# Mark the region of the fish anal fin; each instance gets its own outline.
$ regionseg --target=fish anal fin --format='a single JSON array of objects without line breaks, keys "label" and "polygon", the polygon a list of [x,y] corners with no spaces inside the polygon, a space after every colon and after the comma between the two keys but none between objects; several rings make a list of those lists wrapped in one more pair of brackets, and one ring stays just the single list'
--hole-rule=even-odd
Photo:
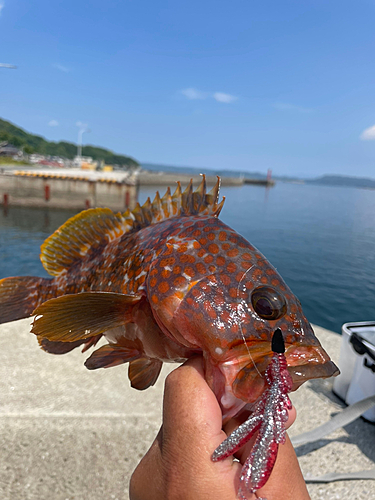
[{"label": "fish anal fin", "polygon": [[131,322],[133,306],[141,299],[141,295],[128,295],[105,292],[85,292],[83,293],[66,295],[46,301],[34,311],[36,317],[32,326],[32,333],[51,341],[72,342],[92,337],[101,334],[110,329]]},{"label": "fish anal fin", "polygon": [[107,344],[94,351],[92,354],[85,362],[85,366],[90,370],[94,370],[100,368],[107,368],[119,365],[128,362],[132,362],[141,356],[137,348],[129,348],[118,345]]},{"label": "fish anal fin", "polygon": [[163,364],[160,360],[145,358],[142,357],[129,363],[129,370],[128,374],[131,382],[131,386],[136,389],[140,390],[144,390],[151,386],[155,384],[160,373]]}]

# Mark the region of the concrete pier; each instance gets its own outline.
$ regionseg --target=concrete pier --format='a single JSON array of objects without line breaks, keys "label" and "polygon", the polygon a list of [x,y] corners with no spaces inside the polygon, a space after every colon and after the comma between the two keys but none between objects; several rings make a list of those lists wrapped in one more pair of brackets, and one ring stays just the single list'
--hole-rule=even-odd
[{"label": "concrete pier", "polygon": [[[143,393],[129,388],[126,365],[90,372],[82,364],[87,355],[82,355],[79,349],[63,356],[52,356],[40,350],[34,335],[29,333],[30,320],[22,320],[0,326],[0,499],[8,500],[128,500],[128,481],[133,470],[152,442],[161,424],[161,411],[164,377],[174,366],[164,367],[162,375],[156,385]],[[352,471],[374,468],[375,456],[375,427],[359,419],[342,429],[324,439],[325,446],[314,452],[311,444],[297,449],[303,472],[315,475],[335,471]],[[291,436],[311,429],[326,421],[343,406],[331,391],[332,380],[315,380],[305,384],[292,396],[299,416],[290,431]],[[313,484],[308,486],[312,500],[363,499],[375,498],[375,481],[341,481],[327,485]],[[341,336],[315,326],[315,331],[332,358],[337,363]]]},{"label": "concrete pier", "polygon": [[[155,190],[163,186],[165,189],[168,185],[174,191],[177,181],[181,182],[183,189],[187,186],[192,178],[195,188],[199,185],[202,179],[201,175],[193,174],[147,171],[142,171],[134,173],[123,171],[102,172],[77,169],[47,168],[43,169],[24,165],[21,169],[0,167],[0,205],[7,206],[20,206],[60,208],[72,209],[77,211],[94,207],[107,207],[117,211],[122,211],[127,208],[134,209],[137,199],[139,186],[155,186]],[[269,179],[253,179],[238,177],[221,177],[221,186],[242,186],[244,183],[267,187],[273,186],[275,182]],[[206,175],[206,182],[209,189],[217,183],[217,175]]]},{"label": "concrete pier", "polygon": [[46,170],[36,169],[4,171],[0,175],[0,204],[18,206],[29,206],[59,208],[66,208],[78,210],[102,206],[122,211],[127,208],[134,209],[137,199],[137,187],[135,177],[125,172],[102,172],[86,171],[78,169],[50,169]]},{"label": "concrete pier", "polygon": [[[202,179],[201,175],[191,174],[162,172],[146,171],[141,171],[138,175],[138,181],[140,186],[170,186],[172,190],[176,186],[176,181],[180,181],[182,185],[187,185],[190,181],[192,179],[195,186],[200,184]],[[244,182],[242,178],[238,177],[221,177],[221,186],[241,186]],[[213,175],[206,175],[206,182],[208,186],[213,186],[217,181],[217,176]],[[202,173],[206,173],[203,170]]]}]

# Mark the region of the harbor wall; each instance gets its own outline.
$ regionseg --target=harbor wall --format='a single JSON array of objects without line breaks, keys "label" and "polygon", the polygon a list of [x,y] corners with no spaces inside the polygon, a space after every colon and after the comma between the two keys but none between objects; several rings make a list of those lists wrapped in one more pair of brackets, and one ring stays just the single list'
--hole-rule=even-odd
[{"label": "harbor wall", "polygon": [[[169,185],[172,190],[178,180],[183,185],[187,185],[190,181],[192,179],[195,186],[198,186],[202,180],[202,175],[192,174],[173,173],[159,172],[143,171],[138,174],[138,181],[140,186],[165,186]],[[245,182],[239,177],[221,177],[221,186],[241,186]],[[206,182],[208,186],[213,186],[217,181],[217,176],[213,175],[206,175]]]},{"label": "harbor wall", "polygon": [[[76,169],[35,170],[26,167],[25,170],[0,170],[0,205],[9,206],[32,206],[37,207],[64,208],[76,210],[81,210],[93,207],[107,207],[117,211],[122,211],[128,208],[133,209],[137,202],[139,186],[171,187],[173,191],[178,180],[184,189],[192,179],[196,188],[202,181],[202,175],[192,174],[142,171],[134,175],[126,172],[101,172],[93,171],[89,172]],[[221,186],[240,186],[246,183],[253,183],[257,185],[268,186],[273,185],[272,181],[268,180],[246,179],[238,177],[221,177]],[[209,175],[205,179],[209,188],[217,183],[217,176]]]},{"label": "harbor wall", "polygon": [[71,176],[67,175],[62,176],[50,174],[33,174],[2,173],[0,177],[0,204],[7,206],[29,206],[59,208],[66,208],[80,210],[92,207],[106,207],[116,210],[134,209],[137,200],[137,185],[106,177],[93,180],[86,177]]}]

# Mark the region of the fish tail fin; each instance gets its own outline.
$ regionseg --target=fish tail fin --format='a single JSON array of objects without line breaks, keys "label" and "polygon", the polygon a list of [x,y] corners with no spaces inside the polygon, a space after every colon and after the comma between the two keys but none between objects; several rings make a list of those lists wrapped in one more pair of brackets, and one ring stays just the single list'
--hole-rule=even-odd
[{"label": "fish tail fin", "polygon": [[44,278],[26,276],[24,277],[15,277],[5,278],[0,280],[0,324],[24,318],[31,316],[34,310],[39,304],[41,299],[46,300],[50,294],[51,286],[51,280]]}]

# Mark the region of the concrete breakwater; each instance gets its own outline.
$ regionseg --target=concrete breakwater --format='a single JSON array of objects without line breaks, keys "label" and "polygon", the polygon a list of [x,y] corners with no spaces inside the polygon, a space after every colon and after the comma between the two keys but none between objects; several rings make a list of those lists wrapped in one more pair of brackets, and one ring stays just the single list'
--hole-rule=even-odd
[{"label": "concrete breakwater", "polygon": [[[201,175],[194,174],[176,173],[148,171],[141,171],[138,175],[138,181],[140,186],[145,185],[163,185],[161,186],[170,185],[171,189],[174,183],[178,180],[183,184],[187,185],[190,181],[191,178],[196,186],[201,182]],[[221,176],[221,186],[240,186],[244,184],[250,184],[269,187],[274,186],[274,181],[271,179],[258,179],[234,176]],[[218,176],[206,174],[206,182],[209,187],[215,184]]]},{"label": "concrete breakwater", "polygon": [[[83,210],[92,207],[105,207],[121,211],[127,208],[134,209],[138,198],[138,189],[142,186],[170,186],[173,192],[177,181],[180,181],[184,190],[192,178],[195,187],[199,185],[202,179],[201,175],[193,174],[144,171],[134,173],[123,171],[102,172],[77,169],[40,169],[21,166],[19,170],[9,169],[0,169],[0,205],[6,206],[23,206],[46,207],[61,209]],[[272,186],[274,181],[258,179],[245,179],[241,177],[221,177],[221,186],[238,186],[251,183],[262,186]],[[209,188],[215,184],[218,176],[212,175],[206,175],[206,183]]]},{"label": "concrete breakwater", "polygon": [[4,207],[11,206],[32,206],[36,207],[65,208],[76,210],[81,210],[93,207],[105,206],[115,210],[133,209],[137,201],[137,186],[135,178],[127,173],[109,173],[85,171],[73,169],[39,170],[34,169],[22,171],[5,171],[0,174],[0,202]]},{"label": "concrete breakwater", "polygon": [[[172,190],[178,180],[183,186],[188,184],[192,178],[194,185],[199,185],[202,180],[202,176],[197,174],[171,173],[147,171],[142,171],[137,175],[139,186],[165,186],[169,185]],[[238,177],[221,177],[221,184],[224,186],[238,186],[243,185],[244,182],[242,178]],[[217,176],[213,175],[206,175],[206,182],[208,186],[213,186],[217,180]]]}]

